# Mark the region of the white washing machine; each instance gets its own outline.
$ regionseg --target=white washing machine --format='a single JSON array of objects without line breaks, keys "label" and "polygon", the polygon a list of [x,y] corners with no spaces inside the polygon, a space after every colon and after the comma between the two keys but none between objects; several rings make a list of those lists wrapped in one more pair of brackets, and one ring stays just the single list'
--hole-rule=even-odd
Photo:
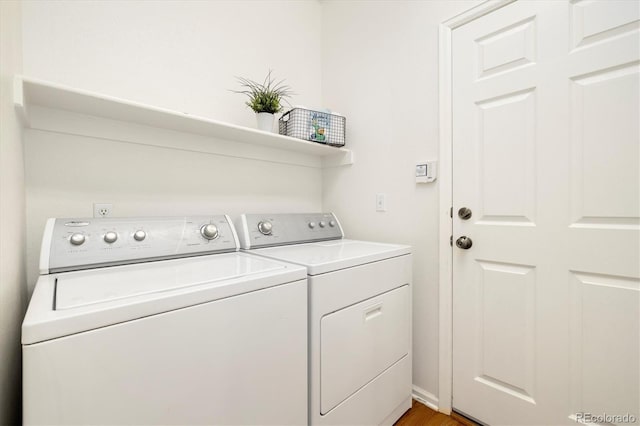
[{"label": "white washing machine", "polygon": [[320,214],[246,214],[241,216],[238,230],[242,248],[253,254],[297,264],[307,267],[309,290],[310,411],[309,422],[313,425],[392,425],[411,405],[411,287],[412,273],[411,248],[407,246],[343,239],[343,231],[336,217],[332,213]]},{"label": "white washing machine", "polygon": [[299,425],[307,422],[307,273],[303,267],[237,252],[237,236],[228,216],[205,216],[178,218],[114,219],[50,219],[47,223],[41,251],[41,271],[22,328],[23,360],[23,412],[25,424],[80,424],[139,425],[158,424]]}]

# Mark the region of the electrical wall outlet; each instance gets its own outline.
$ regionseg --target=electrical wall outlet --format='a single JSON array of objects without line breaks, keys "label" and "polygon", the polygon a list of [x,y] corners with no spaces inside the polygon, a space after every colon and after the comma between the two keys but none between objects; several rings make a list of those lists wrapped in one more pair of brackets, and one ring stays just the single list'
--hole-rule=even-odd
[{"label": "electrical wall outlet", "polygon": [[94,211],[93,216],[94,218],[109,217],[112,215],[113,209],[113,205],[109,203],[94,203]]},{"label": "electrical wall outlet", "polygon": [[386,194],[382,193],[378,193],[377,195],[376,193],[376,211],[381,212],[385,212],[386,210]]}]

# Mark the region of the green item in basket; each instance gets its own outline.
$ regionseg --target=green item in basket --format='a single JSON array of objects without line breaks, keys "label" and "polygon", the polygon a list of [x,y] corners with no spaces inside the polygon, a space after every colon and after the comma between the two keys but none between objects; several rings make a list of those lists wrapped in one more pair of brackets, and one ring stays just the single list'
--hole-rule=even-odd
[{"label": "green item in basket", "polygon": [[310,120],[311,128],[310,140],[318,142],[326,142],[328,131],[330,124],[330,114],[316,111],[310,111]]}]

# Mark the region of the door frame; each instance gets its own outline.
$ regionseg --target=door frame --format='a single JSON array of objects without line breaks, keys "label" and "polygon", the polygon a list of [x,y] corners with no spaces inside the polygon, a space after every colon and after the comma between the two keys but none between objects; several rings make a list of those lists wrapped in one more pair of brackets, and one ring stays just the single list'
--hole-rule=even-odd
[{"label": "door frame", "polygon": [[452,195],[452,151],[453,145],[452,100],[452,34],[453,30],[509,4],[517,0],[486,0],[478,5],[441,23],[439,27],[439,157],[440,164],[439,203],[440,208],[439,221],[439,322],[438,411],[450,415],[452,408],[452,381],[453,377],[452,364],[453,349],[452,286],[452,263],[453,251],[450,241],[452,234]]}]

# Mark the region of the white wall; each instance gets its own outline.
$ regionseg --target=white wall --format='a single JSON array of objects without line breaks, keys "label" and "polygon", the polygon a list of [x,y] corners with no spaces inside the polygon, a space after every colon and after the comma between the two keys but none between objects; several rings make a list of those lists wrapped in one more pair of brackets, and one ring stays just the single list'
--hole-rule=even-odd
[{"label": "white wall", "polygon": [[[434,403],[438,393],[438,184],[415,184],[415,165],[419,160],[438,159],[438,24],[474,5],[474,1],[323,1],[323,104],[347,116],[347,144],[355,153],[356,162],[352,167],[332,169],[323,175],[323,208],[337,213],[349,237],[410,244],[414,247],[413,382],[419,392]],[[375,212],[375,193],[387,193],[387,212]]]},{"label": "white wall", "polygon": [[13,75],[20,72],[22,64],[21,31],[21,7],[18,1],[0,1],[0,8],[0,424],[20,424],[21,361],[20,328],[27,299],[25,281],[25,245],[24,241],[25,229],[24,174],[23,150],[21,136],[21,126],[13,105]]},{"label": "white wall", "polygon": [[310,105],[318,105],[321,95],[321,3],[316,0],[297,0],[133,1],[52,1],[30,0],[24,2],[23,42],[25,75],[157,106],[238,124],[255,127],[255,117],[245,105],[243,96],[229,91],[238,88],[235,75],[262,81],[270,67],[277,77],[285,78],[297,95],[292,102]]},{"label": "white wall", "polygon": [[[255,127],[255,118],[242,96],[228,91],[238,87],[234,75],[262,79],[270,68],[296,90],[295,103],[319,106],[321,99],[321,5],[317,0],[291,1],[249,1],[173,2],[167,1],[26,1],[23,10],[24,75],[209,118]],[[26,130],[25,136],[28,248],[28,278],[30,289],[35,283],[42,231],[47,217],[91,216],[93,202],[113,203],[115,216],[227,213],[235,215],[245,211],[321,211],[321,170],[315,168],[123,143],[111,140],[50,131]],[[199,138],[187,135],[135,129],[142,138]],[[85,119],[69,116],[68,121]],[[110,126],[122,130],[121,123]]]}]

